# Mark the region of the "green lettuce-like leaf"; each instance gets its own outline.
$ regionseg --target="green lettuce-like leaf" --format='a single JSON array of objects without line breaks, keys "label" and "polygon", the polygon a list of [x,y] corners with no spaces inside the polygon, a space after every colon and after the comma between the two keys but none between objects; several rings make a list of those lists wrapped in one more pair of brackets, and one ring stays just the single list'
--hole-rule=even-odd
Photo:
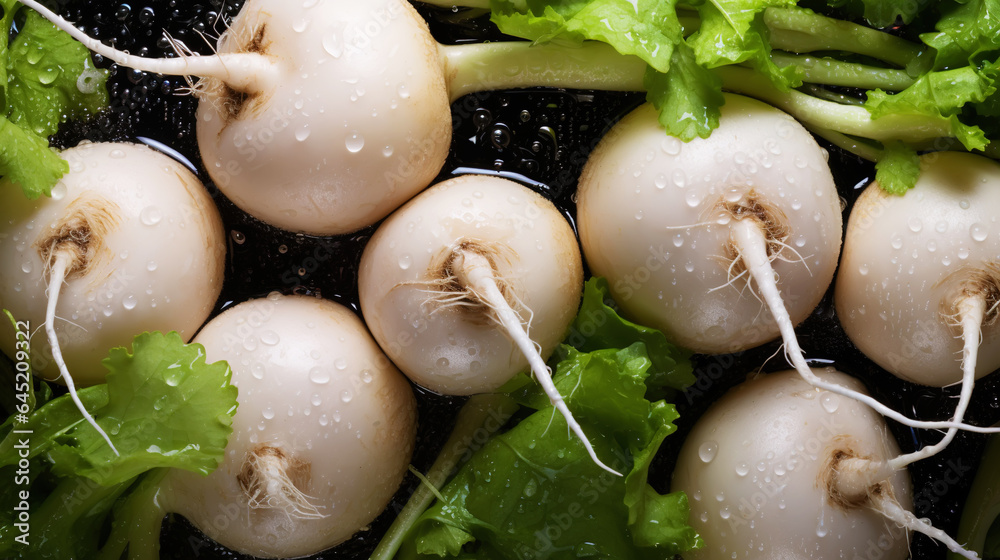
[{"label": "green lettuce-like leaf", "polygon": [[695,381],[690,361],[691,353],[670,343],[661,331],[636,324],[620,316],[611,297],[608,281],[604,277],[592,278],[585,283],[581,307],[571,326],[565,342],[581,352],[590,352],[603,349],[624,349],[637,342],[642,342],[652,363],[645,382],[648,387],[684,390]]},{"label": "green lettuce-like leaf", "polygon": [[720,110],[725,101],[721,88],[722,82],[718,76],[697,63],[694,52],[685,42],[675,48],[672,57],[671,71],[665,73],[659,72],[652,68],[647,69],[643,84],[647,90],[647,98],[659,112],[658,120],[668,133],[686,142],[698,137],[707,138],[719,124]]},{"label": "green lettuce-like leaf", "polygon": [[916,151],[902,142],[898,141],[887,143],[883,152],[876,164],[876,180],[881,188],[891,194],[900,195],[904,194],[915,185],[920,173],[920,166],[919,157]]},{"label": "green lettuce-like leaf", "polygon": [[985,59],[996,59],[995,52],[1000,50],[1000,9],[994,0],[969,0],[961,2],[941,2],[942,15],[935,25],[935,32],[921,34],[920,39],[935,50],[935,69],[943,69],[974,65]]},{"label": "green lettuce-like leaf", "polygon": [[663,401],[649,402],[644,396],[651,362],[642,343],[638,342],[622,350],[609,349],[583,353],[567,345],[553,379],[600,457],[627,476],[620,478],[603,471],[590,460],[582,444],[568,434],[564,418],[552,408],[542,390],[532,384],[511,395],[521,404],[538,410],[509,431],[493,439],[467,462],[442,491],[444,498],[426,511],[408,534],[399,558],[439,558],[520,559],[532,553],[549,558],[665,558],[700,545],[700,539],[688,524],[687,500],[682,494],[659,495],[646,482],[650,460],[666,436],[674,431],[675,407]]},{"label": "green lettuce-like leaf", "polygon": [[982,150],[989,143],[984,133],[978,126],[967,124],[960,119],[960,111],[968,104],[982,103],[996,92],[995,84],[998,74],[996,67],[989,66],[980,71],[967,67],[928,73],[920,77],[914,84],[902,91],[893,95],[880,90],[869,91],[865,106],[874,119],[890,114],[899,115],[920,115],[947,120],[955,137],[969,150]]},{"label": "green lettuce-like leaf", "polygon": [[503,33],[540,43],[559,41],[577,43],[587,40],[595,40],[609,44],[622,54],[637,56],[662,73],[669,69],[673,47],[682,41],[682,29],[675,10],[676,0],[567,0],[555,1],[533,0],[522,1],[506,0],[491,0],[492,20]]},{"label": "green lettuce-like leaf", "polygon": [[0,117],[0,174],[20,186],[30,200],[49,193],[61,176],[69,170],[68,164],[48,147],[47,136],[56,132],[60,122],[93,114],[108,104],[108,96],[105,86],[107,71],[95,69],[87,49],[33,11],[24,8],[25,20],[13,42],[8,41],[15,16],[23,7],[15,0],[0,0],[4,16],[0,21],[0,101],[4,105]]},{"label": "green lettuce-like leaf", "polygon": [[[697,62],[708,68],[714,68],[726,65],[746,63],[768,78],[775,87],[782,91],[787,91],[802,84],[802,81],[793,67],[780,67],[773,62],[770,55],[771,47],[767,39],[768,31],[760,16],[747,21],[743,20],[748,12],[737,12],[739,27],[734,27],[733,20],[736,15],[723,13],[712,4],[707,3],[701,8],[702,24],[698,32],[689,39],[696,55]],[[786,5],[790,2],[772,2],[777,6]],[[768,6],[764,5],[761,10]]]},{"label": "green lettuce-like leaf", "polygon": [[[185,344],[178,334],[144,333],[133,340],[132,354],[121,348],[112,350],[104,363],[109,371],[106,384],[80,389],[79,399],[111,436],[121,455],[116,457],[101,437],[83,418],[67,394],[45,402],[50,393],[44,388],[35,391],[38,402],[45,403],[28,415],[28,421],[8,419],[0,429],[0,475],[10,482],[0,494],[0,556],[59,560],[67,558],[121,558],[126,549],[133,558],[154,558],[159,545],[159,526],[165,513],[157,500],[159,486],[169,468],[179,468],[207,474],[221,463],[237,404],[235,387],[230,384],[231,373],[226,362],[206,363],[204,349],[198,344]],[[18,527],[18,511],[26,502],[30,515],[30,536]],[[30,467],[24,470],[20,460],[29,460]]]},{"label": "green lettuce-like leaf", "polygon": [[934,4],[936,2],[929,0],[921,1],[907,0],[828,0],[828,5],[835,7],[844,7],[848,13],[856,17],[863,17],[872,27],[883,28],[891,26],[899,19],[906,23],[912,22],[915,17]]},{"label": "green lettuce-like leaf", "polygon": [[[52,463],[53,473],[59,476],[83,476],[105,486],[120,483],[156,467],[174,467],[207,474],[217,467],[231,431],[231,420],[236,408],[236,388],[230,384],[230,371],[225,361],[206,365],[204,349],[198,344],[185,344],[177,332],[167,334],[145,333],[135,338],[131,355],[123,348],[113,349],[103,363],[109,370],[105,384],[80,390],[79,396],[98,423],[111,437],[121,455],[116,456],[96,431],[84,421],[68,396],[58,397],[37,410],[21,429],[33,431],[31,457],[43,455]],[[0,467],[17,463],[18,455],[6,439],[0,446]]]}]

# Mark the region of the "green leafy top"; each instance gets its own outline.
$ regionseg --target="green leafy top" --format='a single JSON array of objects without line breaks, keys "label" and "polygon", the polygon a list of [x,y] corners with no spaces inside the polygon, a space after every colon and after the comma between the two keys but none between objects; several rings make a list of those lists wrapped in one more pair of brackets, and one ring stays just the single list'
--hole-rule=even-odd
[{"label": "green leafy top", "polygon": [[[1000,136],[1000,101],[995,84],[1000,77],[1000,9],[995,0],[944,0],[940,2],[912,2],[908,0],[832,0],[802,3],[819,9],[865,19],[874,27],[887,27],[902,21],[911,25],[906,35],[922,39],[922,44],[852,22],[828,17],[799,6],[797,0],[555,0],[491,0],[492,16],[501,31],[539,43],[558,41],[571,44],[597,40],[608,44],[621,53],[638,57],[648,65],[643,82],[649,100],[659,111],[659,121],[668,133],[685,141],[708,136],[718,125],[723,88],[755,97],[780,106],[838,145],[879,162],[880,184],[898,193],[914,186],[918,173],[912,162],[918,151],[961,147],[1000,159],[1000,148],[990,144],[991,136]],[[748,79],[746,70],[736,71],[733,66],[750,67],[755,73]],[[859,115],[854,105],[864,105],[870,116]],[[831,86],[854,88],[854,93],[827,89]]]},{"label": "green leafy top", "polygon": [[588,349],[584,352],[566,343],[554,358],[554,382],[588,435],[600,458],[626,475],[616,478],[593,464],[580,441],[568,435],[564,418],[550,404],[544,392],[536,384],[524,384],[510,391],[514,401],[535,411],[509,431],[492,439],[461,468],[442,491],[442,498],[418,519],[403,543],[399,559],[452,557],[464,559],[580,558],[665,558],[701,545],[700,539],[689,525],[687,499],[681,492],[661,496],[647,484],[649,466],[665,438],[675,431],[676,410],[671,403],[647,400],[652,372],[673,363],[671,381],[681,386],[685,375],[678,350],[666,343],[661,334],[621,321],[610,307],[601,307],[607,296],[606,282],[590,280],[586,289],[588,296],[577,319],[575,333],[591,333],[582,339],[571,332],[568,342]]},{"label": "green leafy top", "polygon": [[[25,418],[13,415],[0,428],[0,476],[16,483],[0,486],[0,557],[22,556],[36,558],[120,558],[126,548],[136,557],[147,557],[158,549],[160,523],[164,514],[156,499],[159,485],[169,467],[208,474],[222,462],[236,408],[237,389],[230,384],[231,372],[226,362],[206,363],[204,348],[197,344],[185,344],[178,333],[145,333],[134,338],[131,354],[124,348],[113,349],[103,363],[109,369],[105,384],[79,390],[79,399],[111,436],[121,455],[116,457],[100,435],[81,416],[68,394],[44,402],[50,391],[35,391],[41,405]],[[15,506],[24,499],[19,492],[30,491],[31,538],[19,543]],[[29,477],[17,478],[22,459],[30,460]],[[112,535],[106,536],[103,529],[110,525]]]},{"label": "green leafy top", "polygon": [[[230,384],[231,371],[225,362],[205,363],[204,349],[198,344],[185,344],[178,333],[145,333],[134,338],[132,354],[123,348],[113,349],[103,363],[109,369],[105,384],[79,390],[80,398],[99,424],[112,438],[121,455],[117,457],[94,428],[84,421],[68,395],[56,398],[35,411],[18,429],[32,431],[31,458],[43,456],[52,464],[53,473],[59,476],[84,476],[103,485],[115,484],[132,478],[152,468],[168,466],[207,474],[217,467],[231,431],[231,420],[236,408],[236,388]],[[10,434],[0,445],[0,467],[17,464],[19,456],[12,446],[17,438]]]},{"label": "green leafy top", "polygon": [[[0,99],[4,111],[0,118],[0,174],[19,184],[27,197],[33,199],[43,194],[47,196],[60,177],[69,170],[67,163],[48,147],[47,137],[56,132],[61,122],[94,114],[109,103],[105,84],[107,72],[94,67],[86,48],[33,11],[22,7],[16,0],[0,0],[3,13],[0,28]],[[13,42],[7,43],[15,17],[21,9],[25,12],[25,21]]]}]

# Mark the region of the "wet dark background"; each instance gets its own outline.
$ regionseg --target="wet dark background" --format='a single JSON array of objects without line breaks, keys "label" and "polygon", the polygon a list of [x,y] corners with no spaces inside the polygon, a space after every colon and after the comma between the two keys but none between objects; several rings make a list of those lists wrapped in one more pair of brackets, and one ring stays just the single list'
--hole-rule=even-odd
[{"label": "wet dark background", "polygon": [[[235,303],[275,291],[318,294],[358,309],[356,267],[373,227],[342,237],[319,237],[283,232],[247,216],[217,192],[201,164],[195,140],[194,115],[196,100],[184,93],[184,79],[151,75],[122,68],[95,57],[98,66],[112,69],[108,85],[112,101],[110,110],[85,123],[67,123],[53,140],[57,146],[69,147],[84,139],[96,141],[158,141],[177,150],[192,162],[217,201],[229,236],[227,279],[216,313]],[[576,179],[589,152],[611,124],[643,100],[643,95],[537,89],[472,94],[453,104],[453,148],[439,178],[470,171],[501,174],[529,185],[554,201],[572,223]],[[162,0],[122,1],[61,1],[58,10],[92,36],[135,54],[162,56],[169,53],[163,30],[197,51],[209,52],[199,32],[215,38],[238,11],[241,2]],[[807,356],[821,357],[864,381],[879,399],[914,417],[946,420],[958,391],[923,388],[898,380],[868,361],[845,337],[834,314],[830,293],[820,306],[796,331]],[[713,399],[744,379],[748,372],[787,369],[775,342],[734,356],[696,356],[697,385],[678,399],[680,431],[668,439],[654,465],[651,483],[661,492],[667,491],[670,471],[686,431]],[[986,439],[962,433],[944,453],[911,466],[918,517],[929,517],[935,525],[954,535],[974,470],[965,474],[957,484],[941,484],[956,460],[974,466]],[[445,439],[461,399],[441,397],[418,390],[420,425],[414,466],[426,472]],[[181,517],[172,515],[164,525],[162,559],[243,558],[211,542]],[[438,41],[449,43],[503,39],[484,17],[472,17],[475,12],[422,7]],[[411,474],[386,512],[353,540],[315,557],[328,560],[366,558],[418,482]],[[830,163],[848,208],[871,178],[874,170],[860,159],[831,148]],[[995,374],[980,381],[967,421],[985,426],[1000,419],[1000,379]],[[936,440],[940,436],[893,425],[894,434],[906,452]],[[944,558],[944,548],[919,535],[913,539],[912,552],[916,560]]]}]

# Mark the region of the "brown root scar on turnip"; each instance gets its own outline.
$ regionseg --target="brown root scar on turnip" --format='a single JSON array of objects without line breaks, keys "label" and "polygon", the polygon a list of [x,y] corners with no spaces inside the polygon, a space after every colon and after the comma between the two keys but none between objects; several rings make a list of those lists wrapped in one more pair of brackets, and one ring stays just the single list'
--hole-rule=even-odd
[{"label": "brown root scar on turnip", "polygon": [[103,197],[92,195],[79,197],[66,208],[65,214],[32,244],[45,264],[44,276],[50,276],[51,270],[57,257],[63,255],[67,259],[65,276],[67,280],[85,276],[111,254],[105,249],[104,238],[120,226],[120,209],[117,204]]},{"label": "brown root scar on turnip", "polygon": [[[196,83],[189,82],[189,91],[200,101],[207,101],[223,119],[223,125],[219,132],[220,136],[227,126],[247,116],[260,114],[271,96],[262,91],[239,89],[217,78],[202,78]],[[267,34],[267,23],[259,20],[254,23],[229,29],[227,39],[234,42],[237,46],[233,52],[244,54],[256,54],[269,57],[272,43]],[[193,55],[188,48],[180,44],[186,53],[177,52],[182,56],[189,56]],[[174,51],[179,51],[176,45]]]},{"label": "brown root scar on turnip", "polygon": [[950,286],[941,303],[941,315],[950,326],[957,328],[961,328],[962,302],[977,298],[982,298],[985,310],[982,326],[989,326],[995,324],[1000,318],[1000,262],[994,261],[988,261],[975,264],[967,264],[957,269],[938,282],[936,286]]}]

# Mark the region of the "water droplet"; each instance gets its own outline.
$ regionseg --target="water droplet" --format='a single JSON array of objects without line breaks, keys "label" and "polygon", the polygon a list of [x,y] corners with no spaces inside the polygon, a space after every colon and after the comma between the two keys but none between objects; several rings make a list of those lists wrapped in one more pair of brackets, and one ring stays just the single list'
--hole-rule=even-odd
[{"label": "water droplet", "polygon": [[60,181],[51,190],[51,198],[57,201],[63,199],[67,193],[67,189],[66,184]]},{"label": "water droplet", "polygon": [[345,144],[349,152],[353,153],[357,153],[363,149],[364,145],[364,138],[359,132],[355,131],[347,137]]},{"label": "water droplet", "polygon": [[980,223],[975,223],[970,228],[970,234],[973,240],[977,242],[981,242],[986,240],[988,236],[988,226]]},{"label": "water droplet", "polygon": [[133,295],[129,295],[122,299],[123,308],[127,310],[131,310],[135,308],[137,304],[137,298]]},{"label": "water droplet", "polygon": [[860,265],[858,270],[861,275],[864,276],[868,274],[869,272],[869,267],[867,264],[863,264],[861,265]]},{"label": "water droplet", "polygon": [[965,209],[969,209],[970,205],[969,201],[966,199],[962,199],[959,203],[960,208]]},{"label": "water droplet", "polygon": [[893,235],[891,242],[891,245],[893,249],[897,249],[897,250],[901,248],[903,244],[902,238],[901,237],[897,235]]},{"label": "water droplet", "polygon": [[731,512],[730,508],[727,506],[720,510],[720,517],[724,520],[728,520],[731,516]]},{"label": "water droplet", "polygon": [[718,444],[714,441],[710,441],[702,444],[699,448],[698,454],[702,462],[709,463],[714,459],[718,451]]},{"label": "water droplet", "polygon": [[641,221],[643,217],[643,213],[641,210],[637,210],[635,214],[635,218],[637,221]]},{"label": "water droplet", "polygon": [[268,420],[274,418],[275,414],[272,408],[271,407],[267,407],[262,410],[262,417]]},{"label": "water droplet", "polygon": [[686,176],[685,172],[681,169],[676,169],[672,175],[672,180],[675,186],[679,188],[683,188],[686,184]]},{"label": "water droplet", "polygon": [[309,24],[309,19],[303,18],[295,22],[294,22],[292,27],[294,31],[300,33],[306,30]]},{"label": "water droplet", "polygon": [[745,462],[741,462],[736,466],[735,470],[736,474],[740,477],[744,477],[748,474],[750,469],[749,465]]},{"label": "water droplet", "polygon": [[334,58],[338,58],[343,54],[343,50],[336,34],[331,32],[325,35],[322,40],[322,45],[325,51]]},{"label": "water droplet", "polygon": [[116,159],[122,159],[126,157],[126,155],[124,151],[120,149],[114,148],[109,153],[109,157]]},{"label": "water droplet", "polygon": [[254,362],[251,366],[251,374],[254,378],[259,380],[264,378],[265,368],[263,364],[259,362]]},{"label": "water droplet", "polygon": [[696,207],[701,203],[701,198],[699,194],[694,190],[690,190],[685,197],[685,201],[688,206],[692,208]]},{"label": "water droplet", "polygon": [[267,330],[260,335],[260,340],[263,344],[271,346],[277,345],[280,340],[280,338],[278,334],[272,330]]},{"label": "water droplet", "polygon": [[342,402],[347,403],[349,403],[352,399],[352,394],[348,391],[345,390],[342,394],[341,397]]},{"label": "water droplet", "polygon": [[22,264],[21,269],[24,273],[29,274],[31,273],[33,269],[33,265],[31,261],[26,261]]},{"label": "water droplet", "polygon": [[962,247],[958,250],[957,255],[957,256],[960,260],[964,260],[967,259],[970,253],[968,248]]},{"label": "water droplet", "polygon": [[156,206],[147,206],[140,211],[140,221],[145,225],[150,226],[154,226],[162,220],[162,213]]},{"label": "water droplet", "polygon": [[915,233],[921,231],[922,227],[922,220],[918,217],[911,217],[908,222],[909,230]]},{"label": "water droplet", "polygon": [[337,358],[334,363],[335,369],[342,371],[346,369],[348,365],[346,358]]},{"label": "water droplet", "polygon": [[309,378],[313,383],[320,384],[327,384],[330,380],[330,376],[327,371],[320,367],[313,367],[309,372]]},{"label": "water droplet", "polygon": [[387,145],[383,148],[382,152],[385,157],[389,157],[393,155],[394,151],[394,150],[393,146],[389,145]]},{"label": "water droplet", "polygon": [[655,185],[657,189],[664,189],[667,185],[667,179],[665,175],[661,173],[657,175],[654,181],[654,185]]},{"label": "water droplet", "polygon": [[679,154],[682,148],[682,145],[680,140],[672,136],[666,136],[661,144],[662,151],[668,155],[675,156]]},{"label": "water droplet", "polygon": [[682,234],[676,234],[673,239],[673,245],[678,248],[683,246],[684,242],[684,238]]},{"label": "water droplet", "polygon": [[398,263],[399,267],[403,270],[407,270],[412,264],[412,259],[410,255],[405,254],[398,257]]},{"label": "water droplet", "polygon": [[450,365],[450,361],[446,357],[442,357],[437,360],[436,364],[438,368],[446,368]]},{"label": "water droplet", "polygon": [[304,126],[295,132],[295,137],[297,141],[301,142],[307,140],[311,133],[311,131],[308,126]]}]

